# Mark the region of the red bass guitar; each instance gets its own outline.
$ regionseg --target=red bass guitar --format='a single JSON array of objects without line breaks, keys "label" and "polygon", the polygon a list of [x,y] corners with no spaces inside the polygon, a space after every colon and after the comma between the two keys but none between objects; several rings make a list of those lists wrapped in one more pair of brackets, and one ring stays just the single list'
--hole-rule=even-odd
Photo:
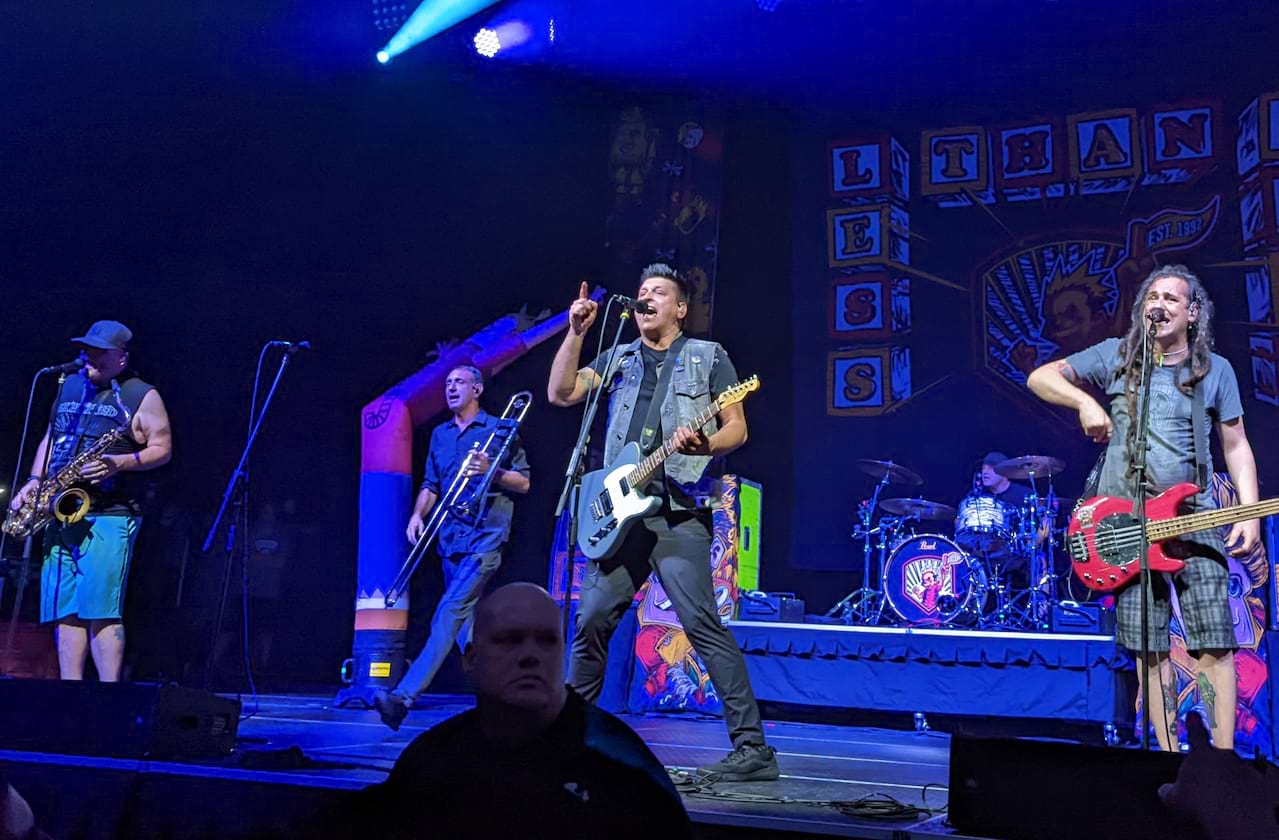
[{"label": "red bass guitar", "polygon": [[[1072,515],[1067,534],[1067,546],[1077,576],[1089,588],[1100,591],[1114,590],[1139,576],[1141,535],[1132,500],[1120,497],[1096,496],[1079,505]],[[1193,483],[1181,483],[1147,500],[1147,533],[1149,540],[1148,561],[1152,572],[1179,572],[1185,567],[1184,561],[1168,556],[1162,545],[1164,541],[1196,532],[1279,513],[1279,498],[1251,504],[1177,515],[1178,506],[1199,491]]]}]

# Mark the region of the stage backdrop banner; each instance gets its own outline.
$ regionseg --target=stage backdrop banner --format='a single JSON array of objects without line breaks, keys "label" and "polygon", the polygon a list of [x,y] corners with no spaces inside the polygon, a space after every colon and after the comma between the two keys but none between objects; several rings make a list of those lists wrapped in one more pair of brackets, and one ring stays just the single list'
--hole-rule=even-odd
[{"label": "stage backdrop banner", "polygon": [[[1097,455],[1070,414],[1039,402],[1026,388],[1026,377],[1035,367],[1126,331],[1136,288],[1157,264],[1186,263],[1201,276],[1216,305],[1216,349],[1235,366],[1251,428],[1260,431],[1279,422],[1274,374],[1279,236],[1279,159],[1249,150],[1268,149],[1276,99],[1253,91],[1236,93],[1236,107],[1211,99],[1129,105],[1090,112],[1054,113],[1050,107],[1004,123],[929,124],[930,115],[898,112],[888,126],[835,117],[797,121],[791,128],[793,408],[790,562],[794,567],[849,572],[849,589],[860,583],[862,544],[850,538],[860,501],[870,498],[875,480],[857,469],[858,458],[893,459],[925,477],[923,487],[890,485],[883,497],[917,496],[954,506],[968,493],[980,458],[988,450],[1062,457],[1068,468],[1052,482],[1066,512]],[[1279,463],[1279,451],[1260,443],[1256,448],[1262,474]],[[920,531],[950,536],[952,521],[920,522]],[[825,608],[810,594],[810,608]]]},{"label": "stage backdrop banner", "polygon": [[625,109],[617,115],[610,138],[609,185],[612,197],[606,233],[610,253],[608,283],[611,292],[632,295],[639,284],[639,273],[644,266],[662,261],[677,269],[690,286],[690,305],[684,328],[692,335],[709,335],[712,320],[721,206],[723,119],[719,112],[691,103],[668,103]]}]

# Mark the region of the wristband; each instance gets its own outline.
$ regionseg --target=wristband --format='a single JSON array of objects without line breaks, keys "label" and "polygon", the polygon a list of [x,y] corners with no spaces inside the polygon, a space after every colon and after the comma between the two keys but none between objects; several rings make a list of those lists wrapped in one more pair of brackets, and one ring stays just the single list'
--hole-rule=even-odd
[{"label": "wristband", "polygon": [[136,464],[141,467],[142,463],[140,458],[140,454],[137,450],[132,453]]},{"label": "wristband", "polygon": [[38,483],[43,481],[42,477],[33,474],[29,476],[29,481],[34,481]]}]

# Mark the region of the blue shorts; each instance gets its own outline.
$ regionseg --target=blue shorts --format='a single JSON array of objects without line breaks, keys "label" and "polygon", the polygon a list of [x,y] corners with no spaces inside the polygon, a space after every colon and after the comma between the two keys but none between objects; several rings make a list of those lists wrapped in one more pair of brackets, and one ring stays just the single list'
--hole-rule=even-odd
[{"label": "blue shorts", "polygon": [[85,620],[118,619],[122,617],[128,569],[141,518],[127,515],[90,515],[78,523],[66,525],[56,522],[50,524],[45,531],[41,599],[41,622],[49,622],[72,616]]}]

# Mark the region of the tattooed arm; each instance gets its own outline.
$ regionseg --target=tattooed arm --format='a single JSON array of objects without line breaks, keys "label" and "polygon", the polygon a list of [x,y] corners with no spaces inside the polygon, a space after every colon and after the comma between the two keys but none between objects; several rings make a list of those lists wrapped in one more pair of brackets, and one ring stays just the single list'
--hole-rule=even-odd
[{"label": "tattooed arm", "polygon": [[1044,364],[1030,373],[1027,382],[1029,389],[1041,399],[1052,404],[1072,409],[1078,414],[1080,425],[1085,435],[1097,443],[1109,441],[1113,422],[1103,407],[1092,397],[1076,384],[1078,378],[1069,364],[1063,360]]}]

